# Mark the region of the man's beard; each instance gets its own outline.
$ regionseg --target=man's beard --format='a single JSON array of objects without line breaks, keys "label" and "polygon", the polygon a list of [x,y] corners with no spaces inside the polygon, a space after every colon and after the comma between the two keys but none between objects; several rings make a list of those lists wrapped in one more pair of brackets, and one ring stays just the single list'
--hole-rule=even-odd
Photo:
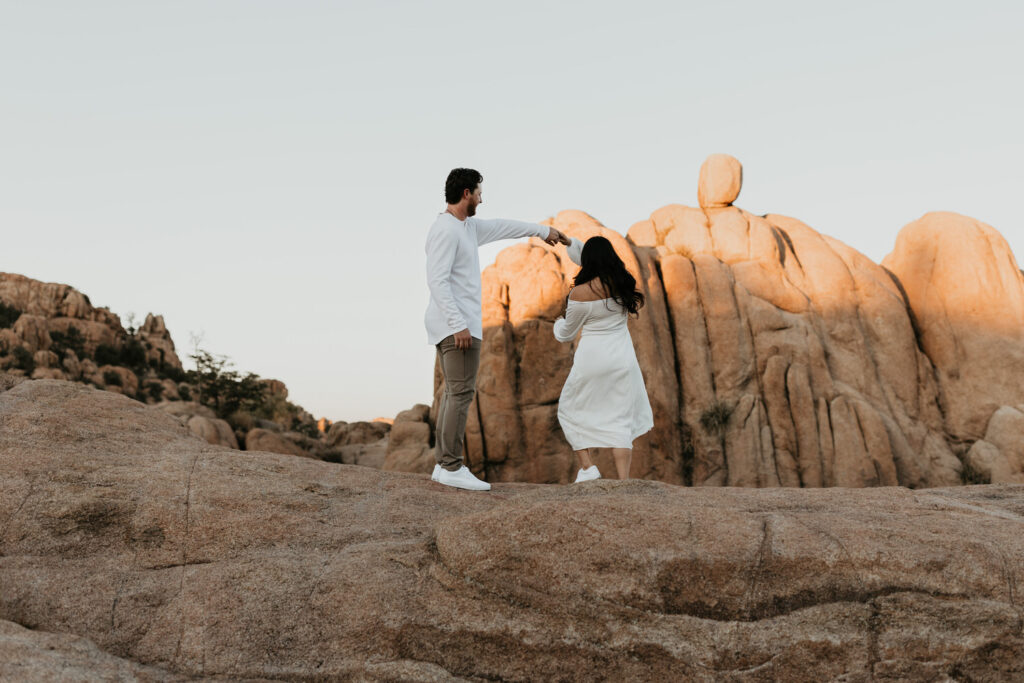
[{"label": "man's beard", "polygon": [[476,210],[476,204],[471,203],[467,205],[467,217],[470,217],[475,216]]}]

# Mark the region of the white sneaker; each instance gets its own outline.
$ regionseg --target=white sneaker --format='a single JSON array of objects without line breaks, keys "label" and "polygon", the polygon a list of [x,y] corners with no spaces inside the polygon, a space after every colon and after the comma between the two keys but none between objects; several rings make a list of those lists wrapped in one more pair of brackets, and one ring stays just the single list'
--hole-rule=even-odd
[{"label": "white sneaker", "polygon": [[433,471],[431,475],[431,481],[438,481],[439,473],[442,469],[439,464],[435,464]]},{"label": "white sneaker", "polygon": [[600,472],[596,465],[593,465],[588,468],[580,469],[574,483],[577,483],[601,478]]},{"label": "white sneaker", "polygon": [[464,464],[459,470],[452,472],[440,467],[436,481],[445,485],[468,490],[487,491],[491,489],[491,485],[475,477]]}]

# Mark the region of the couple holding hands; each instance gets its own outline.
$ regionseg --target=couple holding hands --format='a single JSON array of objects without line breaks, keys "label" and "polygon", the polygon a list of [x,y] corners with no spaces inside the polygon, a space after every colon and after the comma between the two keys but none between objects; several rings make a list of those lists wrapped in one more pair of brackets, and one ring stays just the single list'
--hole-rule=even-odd
[{"label": "couple holding hands", "polygon": [[554,323],[554,335],[559,342],[570,342],[581,334],[570,372],[560,395],[558,414],[560,425],[581,466],[575,482],[601,478],[590,457],[589,448],[611,448],[619,479],[628,478],[633,440],[653,428],[653,417],[627,325],[629,315],[637,315],[645,299],[607,238],[597,236],[583,243],[547,226],[512,220],[475,218],[476,209],[482,202],[482,174],[472,169],[456,168],[448,175],[445,188],[447,207],[430,227],[426,242],[427,278],[430,294],[425,320],[429,343],[435,345],[445,382],[436,421],[436,464],[431,478],[439,483],[468,490],[490,490],[490,484],[477,478],[463,463],[462,452],[467,415],[474,393],[483,335],[479,246],[493,241],[538,236],[550,245],[565,244],[571,260],[581,267],[568,297],[565,314]]}]

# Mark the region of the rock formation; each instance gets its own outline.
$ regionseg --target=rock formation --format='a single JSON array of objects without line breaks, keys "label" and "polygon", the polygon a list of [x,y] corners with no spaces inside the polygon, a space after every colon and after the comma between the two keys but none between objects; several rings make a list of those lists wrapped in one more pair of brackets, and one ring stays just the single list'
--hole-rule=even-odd
[{"label": "rock formation", "polygon": [[166,327],[163,317],[148,313],[143,324],[139,329],[137,333],[147,349],[147,360],[153,365],[159,367],[163,365],[168,365],[181,369],[181,363],[176,353],[174,344],[169,332]]},{"label": "rock formation", "polygon": [[[214,445],[218,445],[239,449],[238,441],[230,425],[225,420],[195,415],[189,418],[187,425],[192,432],[209,443]],[[265,450],[275,450],[273,449],[261,449]]]},{"label": "rock formation", "polygon": [[[247,432],[255,427],[264,430],[250,439],[260,449],[342,461],[341,457],[330,452],[323,439],[312,439],[307,435],[286,431],[294,428],[318,435],[317,420],[301,407],[289,403],[287,386],[277,379],[260,379],[258,385],[265,393],[264,408],[280,421],[260,420],[246,414],[232,414],[224,409],[219,417],[210,409],[188,400],[194,395],[203,399],[197,385],[189,383],[162,315],[148,314],[139,329],[122,327],[120,318],[107,309],[93,307],[87,296],[67,285],[41,282],[21,275],[0,273],[0,371],[41,379],[69,379],[158,405],[180,418],[195,433],[212,444],[234,447],[249,443]],[[383,463],[386,440],[356,457],[344,460],[378,467]]]},{"label": "rock formation", "polygon": [[260,428],[247,431],[245,443],[246,450],[254,450],[299,456],[307,456],[307,452],[293,441],[278,433]]},{"label": "rock formation", "polygon": [[389,436],[385,459],[382,464],[383,470],[423,473],[431,473],[436,462],[433,452],[432,434],[429,405],[418,404],[412,408],[401,412],[395,417]]},{"label": "rock formation", "polygon": [[81,672],[156,680],[188,678],[446,681],[463,680],[538,680],[851,681],[1018,680],[1024,677],[1024,635],[1018,588],[1024,581],[1024,486],[1000,485],[917,491],[897,487],[830,490],[682,488],[651,481],[601,481],[567,487],[499,483],[486,496],[447,489],[421,475],[399,474],[268,453],[245,453],[205,443],[167,412],[109,392],[63,381],[6,379],[1,375],[0,422],[0,677],[56,678]]},{"label": "rock formation", "polygon": [[934,367],[946,432],[952,442],[972,446],[968,461],[990,481],[1024,481],[1024,374],[1024,278],[1005,239],[991,226],[955,213],[930,213],[902,228],[893,251],[882,262],[901,282],[914,315],[920,343]]},{"label": "rock formation", "polygon": [[[144,324],[132,334],[122,326],[120,318],[108,309],[93,307],[88,297],[68,285],[42,282],[18,274],[0,273],[0,307],[14,315],[9,327],[0,321],[0,369],[41,378],[66,379],[85,382],[134,397],[141,383],[136,375],[145,366],[151,379],[162,384],[167,376],[162,372],[181,373],[182,366],[162,316],[147,315]],[[19,347],[33,356],[32,368],[18,367],[17,351]],[[138,353],[137,368],[131,369],[122,364],[126,351]],[[173,394],[177,395],[177,385],[173,381]]]},{"label": "rock formation", "polygon": [[[966,444],[959,440],[961,413],[972,415],[966,435],[978,439],[995,406],[1024,404],[1024,347],[1020,323],[1013,319],[1000,338],[972,344],[961,340],[980,319],[968,317],[950,333],[939,306],[957,286],[952,245],[931,259],[942,266],[927,272],[912,262],[927,229],[908,226],[886,268],[795,219],[779,215],[757,216],[733,206],[743,180],[740,162],[726,155],[713,155],[701,168],[698,192],[700,208],[669,204],[635,225],[623,237],[582,212],[566,210],[548,222],[580,240],[601,234],[611,241],[647,298],[647,305],[629,325],[655,416],[655,429],[636,443],[632,475],[674,483],[745,486],[945,486],[962,482]],[[557,401],[576,344],[558,344],[550,332],[577,269],[563,250],[534,240],[506,248],[483,273],[484,343],[475,399],[466,436],[469,465],[492,481],[566,482],[574,470],[571,453],[556,421]],[[990,272],[1012,296],[1015,315],[1024,316],[1021,276],[1008,249],[994,231],[975,228],[973,248],[991,254],[978,271]],[[987,380],[1003,366],[993,362],[1002,343],[1014,344],[1014,380],[1002,379],[1004,390],[981,402]],[[935,353],[966,348],[970,358],[936,359]],[[965,362],[979,367],[950,383]],[[992,316],[1003,301],[993,297],[985,316]],[[939,296],[938,304],[917,302],[922,296]]]}]

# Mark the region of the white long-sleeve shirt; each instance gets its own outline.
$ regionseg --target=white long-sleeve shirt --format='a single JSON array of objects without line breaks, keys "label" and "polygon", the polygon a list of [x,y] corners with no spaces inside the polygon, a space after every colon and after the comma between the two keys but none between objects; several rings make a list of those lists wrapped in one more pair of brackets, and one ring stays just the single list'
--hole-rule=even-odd
[{"label": "white long-sleeve shirt", "polygon": [[505,219],[482,219],[471,217],[462,222],[450,213],[442,212],[429,229],[425,246],[427,279],[430,295],[425,317],[425,324],[429,343],[435,345],[445,338],[467,328],[473,338],[482,339],[482,293],[478,246],[494,241],[534,236],[546,238],[550,228],[541,225]]}]

